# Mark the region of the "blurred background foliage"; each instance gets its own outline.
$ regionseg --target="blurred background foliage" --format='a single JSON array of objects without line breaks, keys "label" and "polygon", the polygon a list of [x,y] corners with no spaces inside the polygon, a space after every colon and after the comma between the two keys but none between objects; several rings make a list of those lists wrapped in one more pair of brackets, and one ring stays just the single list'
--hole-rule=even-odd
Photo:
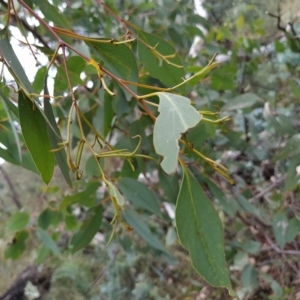
[{"label": "blurred background foliage", "polygon": [[[219,161],[229,168],[236,183],[233,187],[213,172],[209,166],[196,157],[191,156],[191,169],[218,211],[224,227],[226,256],[234,289],[242,299],[300,299],[300,240],[299,236],[300,222],[299,188],[300,170],[300,101],[300,5],[298,0],[267,1],[247,0],[203,1],[204,16],[196,15],[194,2],[189,0],[159,1],[105,1],[123,18],[149,32],[156,34],[168,41],[176,48],[189,75],[202,69],[216,52],[222,64],[205,78],[186,87],[186,94],[201,110],[219,112],[223,116],[230,114],[233,122],[220,127],[213,124],[201,123],[187,133],[188,139],[207,156]],[[139,178],[151,190],[160,210],[156,212],[156,206],[148,206],[128,190],[125,179],[119,187],[123,194],[132,196],[132,205],[146,227],[145,231],[131,233],[118,231],[110,247],[104,246],[111,232],[110,222],[112,214],[110,207],[105,207],[102,224],[91,245],[73,255],[68,251],[66,246],[74,231],[79,228],[87,213],[89,205],[102,198],[101,191],[89,189],[88,180],[96,176],[93,162],[86,153],[85,179],[75,184],[76,191],[82,193],[83,202],[62,213],[54,213],[60,205],[76,196],[63,182],[58,173],[48,188],[43,187],[37,175],[6,163],[1,166],[2,176],[0,180],[0,261],[0,291],[4,292],[25,267],[36,262],[43,268],[51,267],[51,287],[44,299],[227,299],[227,293],[207,286],[191,268],[187,252],[178,244],[173,216],[178,190],[178,177],[171,178],[140,160],[135,161],[144,175],[129,173],[129,166],[115,159],[104,167],[111,177]],[[79,103],[96,127],[108,131],[114,113],[119,117],[113,126],[118,132],[118,147],[134,148],[127,136],[139,134],[143,136],[142,151],[153,153],[152,137],[145,128],[151,126],[147,118],[133,119],[133,104],[121,98],[113,105],[108,104],[97,89],[97,81],[86,82],[80,76],[79,61],[74,61],[74,77],[82,86],[86,85],[92,93],[78,92],[79,97],[90,100]],[[81,35],[119,36],[124,33],[121,24],[106,13],[96,0],[60,1],[50,1],[60,9],[73,30]],[[11,221],[11,214],[17,210],[20,205],[26,213],[18,216],[25,222],[30,214],[30,226],[37,224],[44,230],[38,236],[30,235],[26,240],[24,249],[13,249],[13,230],[24,226]],[[92,110],[94,96],[105,100],[101,105],[107,106],[108,121],[102,122],[101,110]],[[58,96],[66,87],[58,70],[53,72],[54,92]],[[24,14],[23,19],[35,26],[38,33],[51,47],[52,37]],[[56,115],[64,114],[70,101],[65,101],[57,105]],[[47,244],[47,232],[58,244],[58,250]],[[36,40],[42,53],[49,55],[53,51]],[[146,84],[160,84],[156,78],[142,77]],[[89,50],[79,41],[76,47],[84,52]],[[41,79],[38,71],[34,80],[37,87]],[[0,137],[2,145],[12,142]],[[94,72],[87,67],[83,70],[88,74]],[[78,142],[75,131],[74,145]],[[2,10],[6,2],[0,1]],[[136,192],[143,193],[136,185]],[[27,169],[33,168],[28,162]]]}]

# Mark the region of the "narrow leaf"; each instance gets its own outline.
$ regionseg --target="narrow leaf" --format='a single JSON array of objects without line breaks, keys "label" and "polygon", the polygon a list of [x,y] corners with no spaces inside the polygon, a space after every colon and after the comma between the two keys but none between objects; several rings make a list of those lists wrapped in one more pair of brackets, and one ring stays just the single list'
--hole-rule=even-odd
[{"label": "narrow leaf", "polygon": [[160,100],[159,109],[160,114],[157,118],[154,127],[153,140],[156,152],[164,157],[161,165],[165,172],[169,174],[176,170],[179,151],[178,141],[183,133],[188,129],[195,126],[201,119],[200,115],[192,105],[188,98],[178,95],[163,92],[158,94]]},{"label": "narrow leaf", "polygon": [[79,231],[75,233],[71,241],[72,251],[73,253],[86,246],[90,243],[95,235],[98,231],[101,225],[102,221],[102,207],[103,206],[99,205],[98,206],[93,208],[92,214],[89,218],[84,221]]},{"label": "narrow leaf", "polygon": [[18,155],[18,159],[20,163],[22,162],[21,149],[20,141],[19,139],[19,135],[16,129],[13,118],[11,114],[11,111],[6,103],[7,102],[3,102],[3,106],[6,112],[10,125],[15,141],[15,144],[17,149]]},{"label": "narrow leaf", "polygon": [[20,123],[25,143],[40,174],[43,181],[47,184],[49,183],[52,177],[55,163],[53,154],[51,151],[51,147],[47,131],[45,120],[36,106],[21,90],[19,93],[19,109]]},{"label": "narrow leaf", "polygon": [[139,236],[143,239],[150,245],[156,249],[157,249],[168,254],[169,254],[156,235],[153,234],[143,220],[140,219],[139,216],[132,211],[131,211],[127,209],[125,210],[127,211],[123,212],[123,216],[127,224],[129,224]]},{"label": "narrow leaf", "polygon": [[[50,101],[45,96],[44,98],[44,108],[45,114],[52,126],[52,127],[48,126],[48,124],[46,124],[48,134],[52,149],[57,149],[62,141],[61,135],[55,119]],[[71,188],[72,188],[72,183],[69,172],[69,168],[67,162],[67,158],[66,154],[65,149],[61,149],[60,151],[55,151],[54,153],[56,161],[66,181]],[[49,94],[49,93],[46,80],[45,81],[44,88],[44,92],[45,94]],[[55,132],[52,131],[55,130]]]},{"label": "narrow leaf", "polygon": [[60,253],[60,251],[54,240],[52,238],[46,231],[39,227],[37,229],[37,235],[38,237],[44,245],[54,253],[54,254],[59,255]]},{"label": "narrow leaf", "polygon": [[193,266],[200,275],[210,284],[215,287],[223,287],[227,288],[230,294],[234,295],[231,285],[225,259],[224,250],[224,239],[222,225],[217,213],[211,203],[198,183],[189,170],[185,169],[183,179],[177,201],[176,212],[176,223],[180,241],[185,248],[189,251]]},{"label": "narrow leaf", "polygon": [[250,107],[257,103],[259,101],[259,97],[255,94],[251,93],[245,93],[247,94],[243,94],[236,97],[230,101],[225,105],[222,108],[223,111],[234,110],[236,110]]},{"label": "narrow leaf", "polygon": [[134,179],[130,178],[121,178],[118,183],[118,185],[121,191],[131,203],[132,203],[138,208],[142,208],[148,210],[149,212],[154,214],[160,216],[161,214],[158,203],[158,200],[155,194],[150,190],[143,184]]}]

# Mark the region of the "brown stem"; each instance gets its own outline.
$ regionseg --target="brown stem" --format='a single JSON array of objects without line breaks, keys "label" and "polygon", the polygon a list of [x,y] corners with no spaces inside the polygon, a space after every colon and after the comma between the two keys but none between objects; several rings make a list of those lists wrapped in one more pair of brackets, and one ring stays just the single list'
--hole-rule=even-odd
[{"label": "brown stem", "polygon": [[0,164],[0,171],[2,172],[3,176],[7,183],[12,193],[12,199],[15,204],[19,209],[22,208],[22,205],[19,199],[18,195],[10,178],[6,172]]}]

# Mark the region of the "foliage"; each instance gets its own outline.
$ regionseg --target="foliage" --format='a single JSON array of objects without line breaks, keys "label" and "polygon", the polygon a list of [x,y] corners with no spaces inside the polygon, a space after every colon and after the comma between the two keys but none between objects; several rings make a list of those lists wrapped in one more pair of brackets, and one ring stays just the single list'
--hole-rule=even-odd
[{"label": "foliage", "polygon": [[[207,1],[204,5],[208,13],[207,19],[193,15],[193,1],[134,2],[122,1],[116,5],[114,1],[78,1],[71,4],[61,1],[44,2],[19,0],[0,3],[3,13],[0,46],[3,64],[14,79],[13,84],[3,77],[1,83],[1,109],[0,156],[7,161],[38,173],[47,185],[50,181],[56,164],[71,189],[59,190],[50,185],[45,190],[45,198],[37,217],[26,206],[7,221],[6,229],[14,242],[5,250],[5,257],[16,259],[26,250],[26,240],[36,236],[39,241],[36,262],[40,263],[54,254],[60,256],[85,248],[101,231],[107,244],[119,244],[129,254],[129,246],[120,240],[132,230],[145,241],[152,250],[168,261],[172,260],[172,251],[164,246],[160,238],[165,227],[170,233],[176,225],[180,242],[189,251],[193,266],[208,283],[216,287],[226,287],[233,297],[230,279],[240,298],[267,295],[274,299],[296,295],[292,284],[281,278],[275,264],[266,264],[264,253],[269,253],[277,263],[288,254],[298,255],[299,208],[296,200],[299,196],[299,124],[297,116],[299,111],[299,52],[300,46],[297,19],[292,20],[288,29],[285,25],[287,21],[280,11],[288,8],[267,1],[259,6],[253,1]],[[25,45],[38,62],[41,52],[48,57],[47,62],[39,66],[33,80],[29,80],[24,70],[24,61],[14,53],[12,32],[15,25],[22,31]],[[190,45],[197,34],[203,39],[189,56]],[[215,52],[219,52],[225,61],[221,64],[216,62]],[[169,212],[176,205],[175,222]],[[294,268],[288,267],[288,272],[293,277]],[[265,263],[269,268],[267,272],[262,268]],[[231,271],[227,270],[224,254]],[[28,40],[33,34],[35,42]]]}]

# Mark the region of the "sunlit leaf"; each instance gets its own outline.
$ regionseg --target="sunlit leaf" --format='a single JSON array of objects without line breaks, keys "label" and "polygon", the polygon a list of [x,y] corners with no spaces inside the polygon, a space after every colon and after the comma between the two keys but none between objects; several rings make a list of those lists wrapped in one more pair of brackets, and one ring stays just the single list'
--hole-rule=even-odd
[{"label": "sunlit leaf", "polygon": [[156,120],[154,127],[153,140],[156,152],[164,157],[161,165],[165,172],[169,174],[176,170],[179,151],[178,141],[183,133],[188,129],[195,126],[201,119],[201,116],[191,104],[189,99],[181,96],[169,93],[158,93],[160,101],[158,109],[160,113]]}]

